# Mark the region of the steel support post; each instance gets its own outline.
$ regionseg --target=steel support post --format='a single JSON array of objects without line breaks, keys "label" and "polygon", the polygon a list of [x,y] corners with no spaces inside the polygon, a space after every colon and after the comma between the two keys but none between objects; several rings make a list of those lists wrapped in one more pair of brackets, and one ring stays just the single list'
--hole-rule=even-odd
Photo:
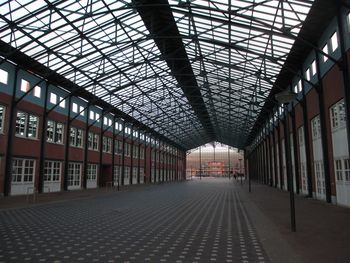
[{"label": "steel support post", "polygon": [[199,164],[200,168],[199,166],[200,179],[201,181],[202,173],[202,166],[201,151],[201,146],[199,146]]},{"label": "steel support post", "polygon": [[[100,136],[99,153],[99,171],[97,179],[97,185],[100,187],[102,187],[102,181],[103,165],[103,139],[104,135],[103,122],[103,118],[104,114],[102,111],[100,122]],[[85,178],[87,175],[86,173]]]},{"label": "steel support post", "polygon": [[140,184],[140,167],[141,161],[140,157],[141,149],[141,140],[140,129],[138,129],[138,155],[137,153],[138,158],[138,162],[137,177],[137,184]]},{"label": "steel support post", "polygon": [[[288,112],[288,107],[284,107],[284,118],[285,116],[284,123],[284,137],[285,153],[284,153],[286,158],[286,162],[287,182],[287,190],[289,191],[290,189],[288,173],[288,165],[289,165],[287,161],[287,152],[291,151],[290,150],[290,144],[291,143],[287,144],[287,138],[289,142],[289,129],[288,131],[289,126],[288,119],[288,115],[287,110]],[[291,161],[291,159],[288,160]],[[282,162],[283,164],[283,159]]]},{"label": "steel support post", "polygon": [[[67,191],[68,189],[68,180],[69,160],[69,154],[70,144],[69,139],[70,141],[70,136],[66,136],[65,145],[64,165],[63,181],[63,185],[64,191]],[[66,135],[70,134],[71,120],[71,106],[72,108],[71,101],[72,95],[70,94],[68,98],[68,104],[67,102],[68,108],[67,120],[66,125]]]},{"label": "steel support post", "polygon": [[293,105],[291,113],[292,127],[293,145],[294,164],[294,168],[296,187],[296,193],[299,194],[300,183],[299,178],[299,165],[298,156],[297,137],[296,121],[295,116],[295,108]]},{"label": "steel support post", "polygon": [[320,121],[321,131],[321,137],[323,152],[323,160],[325,180],[326,194],[326,201],[331,204],[331,179],[330,174],[331,172],[329,162],[329,146],[327,137],[328,134],[326,124],[326,119],[325,108],[326,108],[325,104],[324,91],[323,87],[321,74],[320,70],[320,56],[319,52],[315,51],[316,59],[317,75],[318,81],[318,85],[316,86],[316,90],[318,94],[319,104]]},{"label": "steel support post", "polygon": [[124,181],[125,165],[125,119],[122,124],[122,157],[121,170],[121,174],[119,176],[120,180],[120,184],[118,182],[118,188],[119,186],[120,185],[124,185]]},{"label": "steel support post", "polygon": [[18,71],[19,71],[18,67],[16,67],[15,72],[14,82],[12,95],[11,100],[11,104],[9,114],[8,132],[8,137],[6,153],[5,173],[4,184],[4,196],[8,196],[9,195],[11,191],[12,169],[12,164],[13,144],[15,129],[15,124],[16,118],[15,120],[16,108],[16,94],[18,78]]},{"label": "steel support post", "polygon": [[286,104],[284,105],[285,121],[285,129],[287,133],[287,137],[285,133],[286,151],[286,158],[287,172],[287,176],[289,184],[290,202],[290,211],[291,227],[291,231],[294,232],[296,231],[295,212],[295,203],[294,196],[293,183],[293,179],[291,165],[291,157],[290,146],[289,129],[289,123],[287,113],[288,109],[288,105]]},{"label": "steel support post", "polygon": [[278,147],[279,159],[278,157],[279,165],[279,179],[278,177],[279,185],[280,189],[283,189],[284,180],[283,179],[283,161],[281,141],[280,129],[281,121],[277,124],[277,135]]},{"label": "steel support post", "polygon": [[[49,83],[47,82],[45,86],[45,90],[43,100],[44,98],[44,104],[41,129],[40,148],[40,156],[39,161],[40,159],[39,168],[39,176],[38,193],[42,193],[44,189],[44,185],[45,159],[45,153],[47,125],[47,105],[48,97]],[[65,135],[68,136],[68,134]]]},{"label": "steel support post", "polygon": [[89,150],[88,145],[89,127],[90,129],[89,120],[89,116],[90,104],[88,103],[86,108],[85,125],[84,144],[84,154],[83,160],[84,170],[83,168],[84,173],[82,176],[82,180],[83,188],[86,189],[87,187],[87,176],[88,158],[88,154]]},{"label": "steel support post", "polygon": [[131,156],[130,161],[130,173],[129,184],[132,185],[133,183],[133,179],[134,157],[134,126],[132,123],[131,128],[131,141],[130,148],[131,146],[130,153]]},{"label": "steel support post", "polygon": [[115,144],[116,138],[116,118],[114,115],[113,122],[113,132],[112,139],[113,137],[112,144],[112,179],[111,177],[112,186],[114,186],[115,181],[114,183],[115,166],[115,150],[116,142]]}]

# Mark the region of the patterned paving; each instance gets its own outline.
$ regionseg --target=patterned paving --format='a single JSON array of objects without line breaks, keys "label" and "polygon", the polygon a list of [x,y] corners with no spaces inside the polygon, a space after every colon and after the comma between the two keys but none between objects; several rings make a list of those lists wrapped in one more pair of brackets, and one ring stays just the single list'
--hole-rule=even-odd
[{"label": "patterned paving", "polygon": [[255,230],[248,216],[236,190],[237,186],[225,179],[204,179],[200,181],[168,184],[146,188],[141,191],[126,192],[86,199],[42,205],[28,208],[4,210],[0,211],[0,262],[189,262],[269,262],[256,234]]}]

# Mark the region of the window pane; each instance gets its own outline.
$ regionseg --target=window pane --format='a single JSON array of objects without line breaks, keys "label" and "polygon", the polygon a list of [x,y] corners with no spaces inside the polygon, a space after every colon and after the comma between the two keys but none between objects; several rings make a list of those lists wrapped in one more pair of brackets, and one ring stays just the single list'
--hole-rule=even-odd
[{"label": "window pane", "polygon": [[2,69],[0,69],[0,83],[7,84],[8,84],[8,72]]}]

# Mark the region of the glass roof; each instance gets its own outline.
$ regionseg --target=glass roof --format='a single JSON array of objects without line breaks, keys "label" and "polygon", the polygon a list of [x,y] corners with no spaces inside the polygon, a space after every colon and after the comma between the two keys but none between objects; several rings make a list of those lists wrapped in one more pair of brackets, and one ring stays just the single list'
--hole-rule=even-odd
[{"label": "glass roof", "polygon": [[[75,1],[29,1],[0,1],[0,39],[7,43],[124,112],[185,148],[190,149],[210,141],[205,128],[199,120],[177,80],[172,75],[169,67],[134,5],[136,1],[103,1],[95,0]],[[200,90],[219,141],[237,147],[242,147],[275,81],[292,46],[313,2],[292,0],[285,1],[265,0],[180,1],[168,0],[179,33],[181,38]]]}]

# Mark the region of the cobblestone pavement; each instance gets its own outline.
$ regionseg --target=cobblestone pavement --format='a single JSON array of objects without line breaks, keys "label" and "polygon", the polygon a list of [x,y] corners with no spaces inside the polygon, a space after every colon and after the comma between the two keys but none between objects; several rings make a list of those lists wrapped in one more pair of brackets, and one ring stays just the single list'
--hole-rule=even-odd
[{"label": "cobblestone pavement", "polygon": [[0,210],[0,262],[189,262],[270,262],[242,203],[235,185],[227,179],[203,179],[188,182],[167,184],[146,188],[141,191],[116,193],[79,200],[74,200],[34,206],[26,208]]}]

